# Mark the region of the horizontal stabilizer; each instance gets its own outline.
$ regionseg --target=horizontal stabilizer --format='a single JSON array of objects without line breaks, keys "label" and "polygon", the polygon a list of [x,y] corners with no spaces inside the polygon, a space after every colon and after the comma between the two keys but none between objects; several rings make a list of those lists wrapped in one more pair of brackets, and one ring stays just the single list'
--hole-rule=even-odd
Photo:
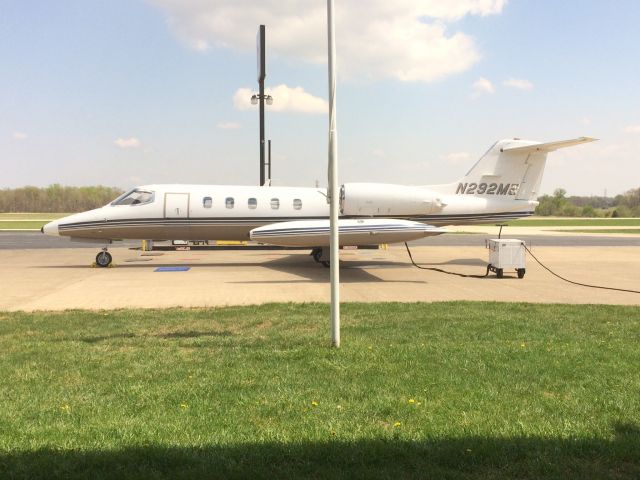
[{"label": "horizontal stabilizer", "polygon": [[523,146],[515,146],[511,147],[507,146],[502,148],[501,151],[511,153],[545,152],[549,152],[564,148],[598,140],[590,137],[578,137],[580,138],[544,143],[540,143]]}]

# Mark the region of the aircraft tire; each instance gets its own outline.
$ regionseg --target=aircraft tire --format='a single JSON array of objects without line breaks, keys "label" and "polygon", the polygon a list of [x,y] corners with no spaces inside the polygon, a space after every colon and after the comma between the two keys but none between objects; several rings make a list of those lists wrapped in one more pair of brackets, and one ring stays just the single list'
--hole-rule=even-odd
[{"label": "aircraft tire", "polygon": [[112,257],[110,253],[105,251],[102,251],[97,254],[96,259],[96,264],[100,267],[107,267],[111,264],[112,260]]}]

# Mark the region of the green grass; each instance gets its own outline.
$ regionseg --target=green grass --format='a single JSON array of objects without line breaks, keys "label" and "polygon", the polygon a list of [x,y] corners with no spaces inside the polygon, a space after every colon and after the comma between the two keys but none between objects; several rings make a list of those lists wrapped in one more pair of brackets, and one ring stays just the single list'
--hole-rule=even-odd
[{"label": "green grass", "polygon": [[627,226],[640,227],[640,218],[559,218],[535,217],[517,220],[506,223],[510,226],[533,227],[562,226]]},{"label": "green grass", "polygon": [[0,478],[430,478],[439,479],[636,478],[640,477],[640,308],[634,307],[455,302],[430,304],[343,304],[342,349],[328,349],[329,313],[327,305],[278,304],[220,309],[36,313],[0,313]]},{"label": "green grass", "polygon": [[49,221],[58,219],[71,214],[67,213],[0,213],[0,221],[5,220],[17,220],[21,221],[30,220],[44,220]]},{"label": "green grass", "polygon": [[640,228],[636,228],[606,229],[601,229],[566,229],[565,230],[559,229],[555,230],[560,232],[579,233],[616,234],[640,234]]},{"label": "green grass", "polygon": [[39,229],[49,221],[0,221],[0,229],[19,230],[26,230]]},{"label": "green grass", "polygon": [[44,225],[50,221],[69,215],[65,213],[0,213],[0,230],[6,229],[13,230],[39,230]]}]

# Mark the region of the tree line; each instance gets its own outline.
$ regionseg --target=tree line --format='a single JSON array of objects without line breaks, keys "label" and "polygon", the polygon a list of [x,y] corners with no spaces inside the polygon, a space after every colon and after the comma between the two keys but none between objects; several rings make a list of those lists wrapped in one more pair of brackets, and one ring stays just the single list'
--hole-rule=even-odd
[{"label": "tree line", "polygon": [[586,217],[640,217],[640,188],[632,189],[615,197],[593,196],[567,196],[566,190],[559,188],[554,191],[553,195],[544,195],[538,198],[539,204],[535,211],[536,215],[549,216]]},{"label": "tree line", "polygon": [[12,189],[0,189],[0,212],[7,213],[37,212],[50,213],[73,213],[88,210],[106,205],[124,192],[120,188],[101,186],[76,187],[54,184],[43,188],[28,186]]}]

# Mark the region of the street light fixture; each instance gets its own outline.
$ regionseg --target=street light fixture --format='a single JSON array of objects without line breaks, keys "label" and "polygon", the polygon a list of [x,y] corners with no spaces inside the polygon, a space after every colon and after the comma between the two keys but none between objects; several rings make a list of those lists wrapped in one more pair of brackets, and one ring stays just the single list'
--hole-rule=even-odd
[{"label": "street light fixture", "polygon": [[272,105],[273,103],[273,97],[270,95],[264,95],[262,96],[258,94],[254,94],[251,98],[251,104],[253,105],[257,105],[260,99],[264,99],[267,105]]}]

